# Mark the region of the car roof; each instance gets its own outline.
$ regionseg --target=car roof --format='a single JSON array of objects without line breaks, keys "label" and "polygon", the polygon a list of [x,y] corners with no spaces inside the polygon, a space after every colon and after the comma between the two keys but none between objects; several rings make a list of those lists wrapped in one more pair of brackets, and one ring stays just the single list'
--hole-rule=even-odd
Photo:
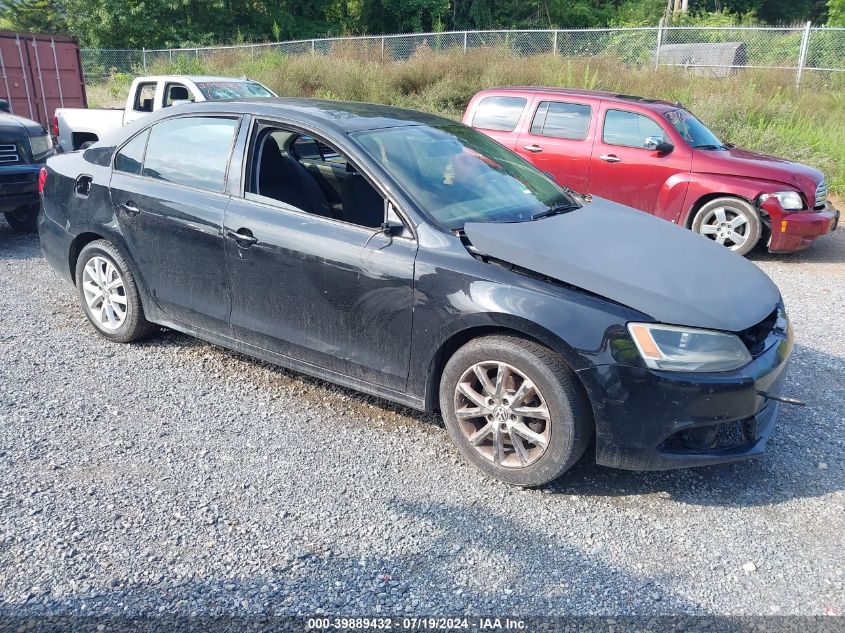
[{"label": "car roof", "polygon": [[414,125],[462,125],[457,122],[434,115],[412,110],[377,104],[298,98],[281,97],[279,98],[253,98],[222,101],[213,101],[179,105],[178,113],[183,113],[208,111],[250,114],[257,117],[270,117],[279,116],[332,129],[337,133],[349,133],[367,130]]},{"label": "car roof", "polygon": [[230,77],[216,76],[194,75],[177,75],[159,75],[143,76],[138,78],[139,81],[156,81],[160,80],[171,81],[210,82],[256,82],[256,80],[249,79],[245,77]]},{"label": "car roof", "polygon": [[487,89],[480,92],[485,95],[492,94],[499,95],[522,94],[526,93],[535,94],[566,96],[576,98],[595,99],[629,105],[634,104],[662,111],[680,106],[667,101],[605,91],[533,86],[511,86]]}]

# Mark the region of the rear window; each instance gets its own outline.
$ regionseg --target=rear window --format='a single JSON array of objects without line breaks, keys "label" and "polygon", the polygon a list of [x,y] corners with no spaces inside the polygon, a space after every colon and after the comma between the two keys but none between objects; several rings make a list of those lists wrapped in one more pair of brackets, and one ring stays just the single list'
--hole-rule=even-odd
[{"label": "rear window", "polygon": [[516,126],[527,101],[521,97],[499,96],[490,96],[482,99],[477,106],[472,122],[472,126],[477,128],[502,131],[512,131]]},{"label": "rear window", "polygon": [[225,175],[237,123],[236,119],[206,117],[170,119],[154,125],[151,130],[143,163],[142,175],[165,181],[221,193],[225,183]]},{"label": "rear window", "polygon": [[573,140],[585,140],[588,134],[591,116],[591,108],[587,105],[572,103],[544,101],[540,103],[531,126],[531,134]]}]

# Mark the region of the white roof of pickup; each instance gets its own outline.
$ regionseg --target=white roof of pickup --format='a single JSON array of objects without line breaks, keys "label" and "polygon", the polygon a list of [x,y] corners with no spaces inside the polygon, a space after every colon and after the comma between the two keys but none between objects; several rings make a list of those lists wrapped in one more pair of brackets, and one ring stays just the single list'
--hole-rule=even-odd
[{"label": "white roof of pickup", "polygon": [[155,75],[151,76],[138,77],[139,81],[148,80],[146,81],[161,80],[185,81],[200,82],[220,82],[225,81],[230,82],[253,81],[245,77],[231,77],[213,76],[191,75]]}]

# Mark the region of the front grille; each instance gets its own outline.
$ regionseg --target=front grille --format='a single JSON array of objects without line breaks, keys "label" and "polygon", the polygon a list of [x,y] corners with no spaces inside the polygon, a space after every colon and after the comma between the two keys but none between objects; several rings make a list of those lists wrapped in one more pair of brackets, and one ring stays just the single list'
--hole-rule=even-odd
[{"label": "front grille", "polygon": [[8,164],[20,162],[17,145],[13,144],[0,144],[0,164]]},{"label": "front grille", "polygon": [[824,207],[826,202],[828,193],[827,186],[825,180],[822,180],[818,185],[816,189],[815,196],[815,208],[820,208]]}]

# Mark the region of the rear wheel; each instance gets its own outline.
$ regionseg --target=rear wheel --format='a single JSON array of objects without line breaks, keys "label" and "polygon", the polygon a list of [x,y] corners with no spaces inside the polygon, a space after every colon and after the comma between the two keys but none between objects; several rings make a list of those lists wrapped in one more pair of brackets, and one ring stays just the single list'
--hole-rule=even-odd
[{"label": "rear wheel", "polygon": [[12,230],[19,233],[29,233],[37,231],[37,219],[39,204],[23,206],[10,212],[5,213],[5,217]]},{"label": "rear wheel", "polygon": [[692,223],[692,230],[720,244],[741,255],[749,253],[759,241],[761,235],[762,225],[759,215],[754,207],[745,200],[729,197],[721,197],[713,200],[703,205],[696,214]]},{"label": "rear wheel", "polygon": [[80,253],[76,267],[76,280],[80,301],[87,317],[101,335],[110,340],[118,342],[131,342],[142,338],[151,331],[152,326],[145,318],[135,279],[128,264],[114,246],[106,240],[97,240],[86,245]]},{"label": "rear wheel", "polygon": [[592,433],[592,421],[588,403],[573,373],[554,352],[534,342],[513,336],[489,336],[475,339],[458,350],[447,363],[441,379],[440,394],[441,410],[447,430],[465,457],[485,473],[508,483],[524,486],[538,486],[553,480],[567,470],[583,455]]}]

